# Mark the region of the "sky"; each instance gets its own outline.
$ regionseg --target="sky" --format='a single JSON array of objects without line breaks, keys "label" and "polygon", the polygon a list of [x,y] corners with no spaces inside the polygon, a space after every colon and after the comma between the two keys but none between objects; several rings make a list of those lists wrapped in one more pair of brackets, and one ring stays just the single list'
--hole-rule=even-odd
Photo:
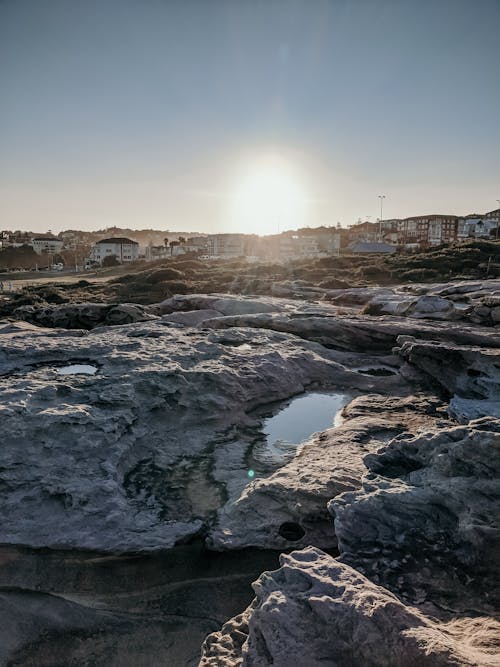
[{"label": "sky", "polygon": [[376,220],[380,213],[380,195],[384,195],[383,218],[432,213],[464,214],[494,210],[500,197],[500,0],[0,0],[0,229],[61,230],[102,228],[112,226],[217,232],[271,233],[301,226],[352,224],[360,218]]}]

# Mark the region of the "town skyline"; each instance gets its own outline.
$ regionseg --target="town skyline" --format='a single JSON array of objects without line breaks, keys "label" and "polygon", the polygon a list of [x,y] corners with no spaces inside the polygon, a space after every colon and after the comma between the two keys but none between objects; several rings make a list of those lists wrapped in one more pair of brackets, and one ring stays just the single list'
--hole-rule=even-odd
[{"label": "town skyline", "polygon": [[[233,232],[215,228],[211,231],[205,232],[200,229],[183,227],[176,229],[168,227],[156,227],[150,226],[132,227],[116,224],[89,229],[85,229],[63,224],[59,230],[56,226],[37,229],[33,226],[15,228],[14,226],[3,225],[0,220],[0,233],[10,231],[18,231],[40,235],[47,234],[57,235],[64,232],[75,231],[86,233],[95,233],[115,230],[122,231],[148,231],[169,234],[200,234],[204,235],[229,233],[252,234],[260,236],[272,236],[286,232],[291,232],[303,229],[316,229],[322,227],[348,229],[361,223],[379,223],[380,217],[368,215],[369,216],[359,216],[356,220],[346,223],[339,221],[329,223],[291,227],[285,226],[267,234],[259,234],[250,230]],[[496,200],[497,206],[487,210],[470,211],[466,213],[453,213],[449,211],[418,213],[406,216],[384,216],[381,220],[385,221],[444,216],[455,217],[459,219],[488,217],[500,218],[500,200]]]},{"label": "town skyline", "polygon": [[0,2],[0,78],[4,98],[0,114],[0,226],[58,231],[69,226],[90,230],[106,226],[192,228],[202,233],[248,231],[249,220],[259,235],[290,227],[332,224],[379,216],[378,195],[386,195],[383,217],[407,217],[421,210],[454,214],[492,209],[500,195],[500,126],[498,122],[500,51],[497,33],[500,5],[494,0],[443,0],[438,3],[416,3],[410,0],[287,2],[196,2],[112,0],[69,3],[60,0]]}]

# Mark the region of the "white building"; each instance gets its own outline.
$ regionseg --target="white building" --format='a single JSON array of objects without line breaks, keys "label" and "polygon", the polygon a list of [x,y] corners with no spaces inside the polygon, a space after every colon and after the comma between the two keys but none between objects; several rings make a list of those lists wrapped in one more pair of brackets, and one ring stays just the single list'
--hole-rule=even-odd
[{"label": "white building", "polygon": [[35,252],[40,255],[44,254],[48,255],[60,253],[63,247],[63,240],[52,236],[47,235],[43,236],[35,237],[31,239],[31,244]]},{"label": "white building", "polygon": [[237,258],[245,255],[245,234],[215,234],[209,236],[207,239],[206,254],[211,257],[216,258]]},{"label": "white building", "polygon": [[114,256],[121,263],[131,262],[137,260],[139,256],[139,245],[136,241],[123,237],[111,238],[103,239],[95,243],[90,252],[90,261],[101,264],[106,257]]}]

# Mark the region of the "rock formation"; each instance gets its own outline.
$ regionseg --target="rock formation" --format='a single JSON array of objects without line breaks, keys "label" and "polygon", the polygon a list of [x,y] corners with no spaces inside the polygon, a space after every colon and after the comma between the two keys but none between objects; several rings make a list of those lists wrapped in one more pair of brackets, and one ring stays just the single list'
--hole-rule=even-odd
[{"label": "rock formation", "polygon": [[368,667],[441,667],[455,665],[466,667],[493,667],[497,664],[494,644],[500,629],[500,623],[484,617],[444,621],[428,618],[416,608],[402,604],[396,597],[355,570],[316,548],[309,547],[280,557],[281,566],[277,571],[263,573],[254,585],[256,599],[246,611],[227,622],[220,632],[210,635],[204,644],[200,667],[243,666],[254,667],[301,665],[309,667],[353,667],[362,665]]},{"label": "rock formation", "polygon": [[[191,666],[198,663],[201,638],[212,632],[203,647],[202,665],[343,665],[415,665],[494,666],[493,616],[498,608],[495,586],[499,578],[497,517],[500,431],[500,338],[495,322],[497,283],[423,286],[387,289],[334,290],[295,283],[289,288],[309,301],[278,297],[246,298],[224,295],[175,295],[154,305],[66,304],[25,308],[22,322],[0,321],[0,405],[2,444],[0,464],[1,616],[5,635],[0,660],[15,665],[136,665],[142,658]],[[291,458],[267,467],[258,459],[265,415],[280,410],[283,402],[312,389],[349,396],[340,424],[310,437]],[[264,569],[274,568],[278,552],[302,548],[282,557],[281,568],[258,577],[253,604],[249,584]],[[90,365],[95,374],[61,375],[62,366]],[[359,313],[362,304],[382,314]]]}]

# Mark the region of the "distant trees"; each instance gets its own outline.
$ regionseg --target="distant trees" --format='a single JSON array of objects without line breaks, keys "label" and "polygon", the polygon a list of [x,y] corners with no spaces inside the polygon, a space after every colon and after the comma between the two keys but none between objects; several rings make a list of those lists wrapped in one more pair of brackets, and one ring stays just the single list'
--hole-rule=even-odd
[{"label": "distant trees", "polygon": [[171,252],[171,255],[173,255],[173,248],[180,245],[180,241],[170,241],[169,244]]},{"label": "distant trees", "polygon": [[37,264],[44,261],[34,250],[30,245],[23,245],[19,247],[8,247],[4,250],[0,251],[0,270],[21,268],[26,269],[35,268]]}]

